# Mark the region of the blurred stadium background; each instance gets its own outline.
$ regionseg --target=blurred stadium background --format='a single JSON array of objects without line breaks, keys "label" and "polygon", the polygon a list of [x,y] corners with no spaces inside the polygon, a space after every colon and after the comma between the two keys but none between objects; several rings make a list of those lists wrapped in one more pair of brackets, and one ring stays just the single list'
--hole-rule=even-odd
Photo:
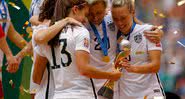
[{"label": "blurred stadium background", "polygon": [[[160,75],[161,81],[166,92],[172,92],[177,94],[181,96],[182,99],[185,99],[185,4],[185,0],[136,0],[136,15],[139,19],[145,23],[150,23],[161,27],[164,31],[164,36],[162,40],[163,46],[163,52],[161,64],[161,69],[159,73]],[[5,99],[30,99],[30,97],[28,93],[25,92],[29,89],[29,84],[31,67],[32,62],[31,58],[28,56],[23,60],[19,70],[16,74],[10,74],[5,71],[5,65],[3,68],[3,82],[5,97]],[[11,18],[15,28],[19,33],[21,33],[24,38],[29,41],[31,39],[27,37],[30,35],[27,33],[23,27],[25,27],[25,22],[28,21],[29,17],[29,9],[31,1],[32,0],[6,0],[9,5],[8,4]],[[11,48],[14,54],[14,55],[21,50],[16,47],[10,42],[9,43]],[[19,10],[17,9],[12,6],[10,2],[14,3],[22,9]],[[20,86],[26,90],[22,92],[20,92],[20,91]],[[10,84],[10,81],[13,81],[13,84]]]}]

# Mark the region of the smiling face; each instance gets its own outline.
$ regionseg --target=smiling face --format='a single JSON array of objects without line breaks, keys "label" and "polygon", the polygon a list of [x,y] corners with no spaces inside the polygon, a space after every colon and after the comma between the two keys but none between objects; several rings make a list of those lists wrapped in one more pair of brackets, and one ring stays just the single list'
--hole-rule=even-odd
[{"label": "smiling face", "polygon": [[113,7],[112,10],[112,15],[114,22],[118,28],[122,33],[126,34],[130,31],[133,21],[133,13],[129,10],[127,6],[123,6],[121,7]]},{"label": "smiling face", "polygon": [[105,15],[106,10],[106,6],[103,2],[103,1],[99,2],[95,3],[97,4],[91,5],[90,4],[89,13],[88,19],[89,21],[90,22],[96,25],[99,25],[102,21]]}]

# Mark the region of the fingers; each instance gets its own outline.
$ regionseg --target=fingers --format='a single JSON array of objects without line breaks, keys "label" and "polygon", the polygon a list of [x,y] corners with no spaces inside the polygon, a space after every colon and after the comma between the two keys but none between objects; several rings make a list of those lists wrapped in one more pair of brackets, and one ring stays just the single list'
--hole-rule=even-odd
[{"label": "fingers", "polygon": [[18,64],[12,64],[14,65],[9,65],[7,66],[7,70],[9,73],[13,73],[17,72],[17,71],[19,68]]},{"label": "fingers", "polygon": [[14,73],[19,69],[19,65],[17,61],[15,61],[9,64],[8,65],[6,70],[10,73]]},{"label": "fingers", "polygon": [[82,24],[78,21],[72,18],[68,18],[69,22],[69,24],[74,25],[81,26]]}]

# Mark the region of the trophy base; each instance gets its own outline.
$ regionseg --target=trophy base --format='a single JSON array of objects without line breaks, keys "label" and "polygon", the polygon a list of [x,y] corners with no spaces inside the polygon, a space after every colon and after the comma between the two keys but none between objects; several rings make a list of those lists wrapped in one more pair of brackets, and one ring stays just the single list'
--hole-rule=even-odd
[{"label": "trophy base", "polygon": [[101,87],[102,88],[98,91],[98,95],[102,96],[108,99],[113,99],[113,92],[114,94],[113,90],[105,86]]}]

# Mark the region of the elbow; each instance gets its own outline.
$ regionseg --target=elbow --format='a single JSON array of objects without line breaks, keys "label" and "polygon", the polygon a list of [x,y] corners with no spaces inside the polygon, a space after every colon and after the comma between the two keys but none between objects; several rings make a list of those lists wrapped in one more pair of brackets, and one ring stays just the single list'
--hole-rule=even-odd
[{"label": "elbow", "polygon": [[[35,35],[34,39],[37,44],[42,44],[46,43],[46,42],[43,37],[42,37],[39,35]],[[39,34],[39,33],[38,32],[38,34]]]},{"label": "elbow", "polygon": [[89,77],[88,75],[89,75],[88,69],[85,67],[81,65],[82,66],[78,66],[78,70],[80,74],[80,75],[84,76]]},{"label": "elbow", "polygon": [[40,85],[41,79],[37,76],[33,74],[32,78],[34,83],[35,83]]},{"label": "elbow", "polygon": [[88,74],[87,70],[83,69],[84,68],[79,68],[79,71],[80,75],[84,76],[88,76]]},{"label": "elbow", "polygon": [[155,64],[157,65],[153,66],[151,70],[153,70],[150,72],[154,73],[158,73],[160,69],[160,64]]}]

